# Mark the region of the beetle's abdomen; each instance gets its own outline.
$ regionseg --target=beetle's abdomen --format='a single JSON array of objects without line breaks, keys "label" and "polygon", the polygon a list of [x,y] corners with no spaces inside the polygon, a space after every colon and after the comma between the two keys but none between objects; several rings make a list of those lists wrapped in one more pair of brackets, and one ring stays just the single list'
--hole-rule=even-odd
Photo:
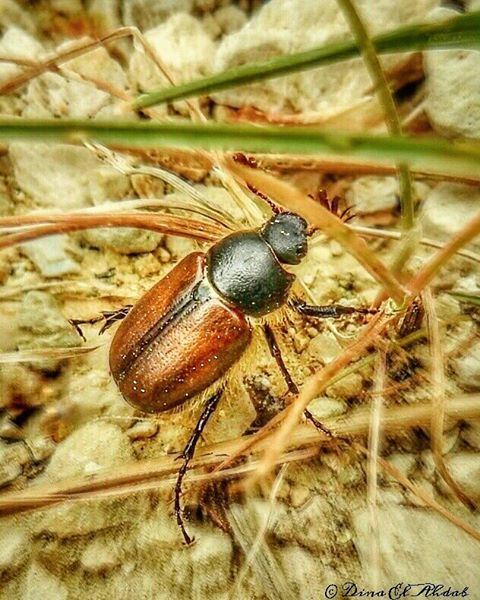
[{"label": "beetle's abdomen", "polygon": [[258,317],[269,313],[283,305],[286,301],[295,276],[284,270],[266,241],[255,231],[245,231],[232,234],[222,239],[209,250],[208,257],[208,278],[220,295],[249,315]]},{"label": "beetle's abdomen", "polygon": [[140,410],[147,412],[159,412],[171,409],[204,390],[222,376],[238,360],[250,341],[251,329],[242,312],[229,307],[213,292],[205,277],[206,257],[204,253],[192,253],[180,262],[170,273],[143,296],[120,325],[113,339],[110,350],[110,366],[114,379],[126,400]]}]

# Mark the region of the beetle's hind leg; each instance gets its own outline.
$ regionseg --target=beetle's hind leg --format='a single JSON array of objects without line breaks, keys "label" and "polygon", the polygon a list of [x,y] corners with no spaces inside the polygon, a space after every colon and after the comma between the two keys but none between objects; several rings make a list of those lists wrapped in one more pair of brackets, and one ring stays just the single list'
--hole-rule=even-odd
[{"label": "beetle's hind leg", "polygon": [[69,319],[69,323],[74,327],[76,331],[85,342],[86,338],[81,328],[81,325],[93,325],[100,322],[104,322],[97,335],[101,335],[117,322],[124,319],[127,316],[133,305],[125,305],[119,309],[106,311],[102,311],[100,315],[87,319]]},{"label": "beetle's hind leg", "polygon": [[186,530],[183,519],[181,503],[182,487],[182,482],[187,471],[189,463],[193,457],[196,446],[204,429],[207,424],[209,419],[216,409],[223,393],[223,389],[220,389],[208,399],[192,434],[179,458],[183,460],[182,464],[178,472],[174,493],[174,506],[177,523],[181,531],[187,545],[191,544],[195,539],[190,537]]}]

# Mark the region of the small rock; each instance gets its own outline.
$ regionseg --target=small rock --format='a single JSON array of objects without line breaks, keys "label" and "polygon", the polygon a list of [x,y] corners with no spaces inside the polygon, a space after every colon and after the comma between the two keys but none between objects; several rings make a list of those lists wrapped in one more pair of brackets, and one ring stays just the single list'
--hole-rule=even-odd
[{"label": "small rock", "polygon": [[94,422],[86,425],[74,432],[58,445],[44,474],[47,479],[52,482],[66,478],[85,474],[86,467],[93,462],[101,467],[107,467],[123,463],[134,458],[131,449],[127,436],[118,426],[107,422]]},{"label": "small rock", "polygon": [[472,391],[476,391],[480,389],[480,342],[478,342],[473,344],[463,356],[458,358],[453,361],[453,366],[457,376],[457,381],[460,386],[466,390]]},{"label": "small rock", "polygon": [[318,556],[296,545],[288,545],[278,551],[278,555],[282,566],[282,570],[286,576],[290,594],[289,598],[296,598],[306,600],[317,600],[325,596],[325,590],[327,586],[338,580],[338,574],[329,568],[324,566]]},{"label": "small rock", "polygon": [[222,7],[215,11],[213,17],[220,29],[221,33],[225,34],[229,34],[239,30],[246,24],[247,20],[246,14],[239,7],[232,5]]},{"label": "small rock", "polygon": [[290,501],[290,505],[294,508],[298,508],[304,505],[310,497],[312,492],[307,486],[301,485],[295,485],[291,487],[289,497]]},{"label": "small rock", "polygon": [[44,291],[31,291],[24,295],[18,319],[18,325],[20,329],[17,344],[20,349],[55,347],[70,347],[78,345],[78,337],[66,318],[61,314],[60,306],[55,297]]},{"label": "small rock", "polygon": [[173,258],[177,260],[198,249],[197,243],[192,239],[175,236],[165,235],[165,246],[168,251]]},{"label": "small rock", "polygon": [[163,239],[163,235],[155,232],[133,228],[124,228],[112,229],[101,228],[84,231],[80,234],[84,241],[93,247],[103,249],[110,249],[120,254],[135,254],[153,252]]},{"label": "small rock", "polygon": [[341,350],[341,347],[333,335],[326,333],[321,333],[309,342],[308,349],[308,353],[312,358],[320,361],[325,364],[329,362],[335,358]]},{"label": "small rock", "polygon": [[1,533],[0,556],[0,575],[6,574],[10,575],[21,567],[26,561],[29,555],[29,549],[28,538],[25,532],[17,526],[11,526],[2,528]]},{"label": "small rock", "polygon": [[214,594],[227,593],[231,584],[231,577],[230,572],[233,553],[232,542],[229,536],[217,530],[203,528],[196,535],[197,541],[190,554],[190,563],[193,570],[191,594],[191,598],[207,598]]},{"label": "small rock", "polygon": [[113,539],[109,542],[99,539],[94,539],[87,547],[82,554],[80,559],[80,563],[83,569],[88,573],[99,574],[106,573],[112,570],[120,564],[120,559],[113,544]]},{"label": "small rock", "polygon": [[273,529],[273,534],[280,540],[292,544],[297,544],[312,551],[315,554],[320,554],[325,550],[325,546],[327,542],[325,536],[319,536],[318,531],[323,529],[331,517],[331,510],[327,502],[324,498],[314,495],[310,501],[298,509],[285,509],[285,514],[281,515],[279,512],[279,517]]},{"label": "small rock", "polygon": [[347,409],[345,402],[333,398],[323,397],[318,397],[310,402],[307,409],[319,420],[340,415],[345,413]]},{"label": "small rock", "polygon": [[18,464],[13,463],[11,464],[0,464],[0,488],[10,484],[14,481],[21,475],[23,471],[22,467]]},{"label": "small rock", "polygon": [[480,91],[477,79],[474,74],[480,72],[480,56],[478,52],[473,50],[437,50],[424,53],[424,63],[426,75],[426,87],[425,110],[434,128],[441,133],[453,136],[462,136],[472,138],[480,138]]},{"label": "small rock", "polygon": [[68,592],[67,588],[60,579],[52,575],[37,563],[33,563],[30,567],[26,575],[24,589],[21,597],[25,600],[38,600],[38,598],[61,600],[67,600],[68,596]]},{"label": "small rock", "polygon": [[113,198],[123,197],[129,189],[129,178],[105,165],[87,148],[72,145],[17,142],[9,145],[9,153],[14,171],[16,183],[23,192],[33,199],[37,206],[57,210],[60,203],[64,211],[87,207],[93,204],[99,204]]},{"label": "small rock", "polygon": [[238,384],[234,384],[220,401],[218,408],[212,416],[204,432],[203,437],[208,443],[214,443],[238,437],[244,433],[256,418],[256,410],[244,385],[240,381]]},{"label": "small rock", "polygon": [[[206,75],[211,72],[214,57],[215,45],[213,41],[203,28],[200,21],[189,15],[182,13],[174,15],[157,27],[146,32],[145,37],[175,79],[180,83],[184,81],[190,81]],[[129,68],[130,78],[139,90],[146,91],[165,85],[170,85],[161,72],[141,50],[135,50],[131,58]]]},{"label": "small rock", "polygon": [[[348,205],[354,207],[353,212],[358,215],[387,212],[390,212],[398,207],[398,180],[394,177],[365,176],[356,178],[347,192],[346,197]],[[414,189],[414,196],[416,200],[423,198],[428,191],[429,187],[422,183],[416,183]]]},{"label": "small rock", "polygon": [[[447,462],[447,466],[453,478],[466,493],[469,497],[475,501],[480,500],[480,455],[475,453],[461,452],[449,458]],[[439,476],[438,482],[440,489],[448,495],[452,495],[453,493],[449,486]]]},{"label": "small rock", "polygon": [[60,277],[67,274],[76,273],[80,272],[80,265],[66,254],[67,238],[61,235],[57,235],[22,244],[21,249],[35,265],[44,277]]},{"label": "small rock", "polygon": [[162,0],[162,2],[155,2],[153,3],[149,0],[122,0],[121,5],[121,12],[124,24],[137,26],[142,31],[165,22],[170,16],[178,12],[185,13],[190,13],[193,9],[194,0]]},{"label": "small rock", "polygon": [[153,437],[157,434],[158,430],[158,424],[153,419],[149,419],[151,420],[140,421],[136,423],[126,432],[128,436],[132,441],[140,439],[144,439]]},{"label": "small rock", "polygon": [[480,423],[474,421],[470,421],[463,430],[461,434],[462,438],[473,448],[480,451]]},{"label": "small rock", "polygon": [[158,274],[161,268],[161,264],[157,258],[151,254],[147,254],[140,257],[135,261],[134,266],[135,273],[142,278],[146,278]]},{"label": "small rock", "polygon": [[[480,559],[480,549],[478,543],[440,515],[417,508],[407,508],[399,506],[379,507],[376,513],[378,522],[380,554],[382,558],[380,570],[380,582],[382,586],[394,585],[400,581],[409,582],[422,582],[426,580],[440,583],[446,588],[450,585],[462,591],[466,585],[474,590],[478,580],[477,569]],[[371,567],[369,562],[371,553],[370,515],[368,509],[362,509],[352,516],[356,535],[354,540],[360,558],[362,571],[367,572]],[[477,526],[480,520],[476,517]],[[435,549],[432,553],[432,543]]]},{"label": "small rock", "polygon": [[[440,183],[428,195],[423,205],[422,216],[422,223],[425,236],[442,241],[449,239],[462,228],[472,218],[477,215],[480,202],[480,192],[470,186],[450,183]],[[476,249],[480,249],[480,243],[478,239],[470,245]]]},{"label": "small rock", "polygon": [[416,456],[412,454],[402,453],[395,453],[389,455],[387,459],[394,467],[407,476],[412,472],[415,467],[416,463]]}]

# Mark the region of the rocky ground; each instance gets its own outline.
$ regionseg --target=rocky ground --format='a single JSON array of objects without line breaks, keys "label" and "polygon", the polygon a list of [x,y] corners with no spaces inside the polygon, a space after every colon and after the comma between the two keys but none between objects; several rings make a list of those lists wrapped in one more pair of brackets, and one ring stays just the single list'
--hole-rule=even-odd
[{"label": "rocky ground", "polygon": [[[94,498],[0,518],[0,599],[123,598],[323,598],[327,585],[355,581],[360,589],[385,589],[400,582],[415,584],[428,581],[459,589],[469,586],[471,598],[478,598],[480,544],[382,471],[378,480],[375,537],[370,528],[365,459],[354,450],[341,447],[282,467],[273,485],[236,496],[226,485],[188,495],[190,528],[197,538],[194,547],[185,548],[172,514],[171,485],[99,500]],[[86,327],[87,345],[101,345],[95,351],[63,361],[48,355],[43,360],[0,363],[0,485],[2,494],[106,472],[183,449],[199,410],[146,418],[125,403],[109,374],[107,361],[109,333],[99,339],[95,327]],[[348,36],[348,30],[335,1],[273,0],[267,3],[188,0],[151,2],[143,0],[43,1],[33,5],[13,0],[0,0],[0,54],[38,60],[67,47],[73,38],[126,25],[137,25],[178,80],[189,80],[242,62],[309,48]],[[95,230],[28,243],[0,253],[0,352],[5,353],[51,348],[76,348],[83,343],[69,322],[132,303],[199,244],[186,239],[136,230]],[[127,176],[100,161],[90,149],[75,146],[16,143],[0,149],[0,216],[43,210],[77,210],[140,197],[189,200],[161,181],[146,175]],[[372,93],[370,78],[358,60],[215,95],[203,108],[216,118],[318,123],[327,126],[382,131],[382,113]],[[1,114],[34,118],[48,117],[109,118],[120,114],[121,98],[166,83],[139,47],[124,41],[110,54],[103,48],[32,80],[13,94],[0,97]],[[442,51],[419,56],[389,56],[383,63],[400,90],[402,117],[413,127],[449,137],[479,138],[480,52]],[[446,390],[449,400],[480,391],[480,360],[476,308],[461,302],[449,292],[479,293],[480,280],[476,263],[458,257],[443,270],[434,287],[446,365]],[[398,226],[398,190],[395,178],[374,173],[357,176],[275,165],[271,171],[313,194],[322,186],[355,206],[355,224],[394,228]],[[266,350],[261,348],[234,396],[225,399],[204,437],[207,444],[232,439],[269,420],[281,407],[285,386]],[[379,291],[370,276],[335,241],[319,240],[297,273],[316,302],[367,305]],[[382,436],[381,455],[446,508],[480,529],[480,517],[462,506],[435,469],[427,430],[417,427]],[[279,332],[288,365],[299,384],[338,354],[361,326],[355,320],[330,323],[298,318]],[[478,186],[422,178],[414,186],[423,236],[444,242],[476,213],[480,198]],[[392,354],[387,370],[386,407],[411,406],[431,400],[429,346],[422,341]],[[480,421],[460,418],[447,424],[444,439],[445,460],[452,474],[473,500],[480,500]],[[375,371],[370,365],[333,384],[309,406],[318,419],[348,418],[356,410],[368,410],[374,398]],[[373,34],[403,23],[444,18],[454,13],[437,0],[366,0],[360,4]],[[245,218],[216,175],[186,161],[176,166],[213,205],[228,211],[241,228]],[[385,262],[391,261],[396,243],[373,238],[370,245]],[[433,250],[419,245],[408,269],[414,273]],[[179,102],[156,116],[188,115],[185,105]],[[12,77],[20,67],[0,63],[0,83]],[[112,87],[93,85],[91,79],[100,77]],[[473,0],[465,8],[479,8]]]}]

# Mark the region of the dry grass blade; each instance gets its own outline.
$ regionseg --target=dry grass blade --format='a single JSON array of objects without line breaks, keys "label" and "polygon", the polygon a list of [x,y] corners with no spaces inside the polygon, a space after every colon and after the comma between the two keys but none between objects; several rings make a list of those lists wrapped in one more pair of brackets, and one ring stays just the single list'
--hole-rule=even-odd
[{"label": "dry grass blade", "polygon": [[371,410],[371,422],[369,432],[368,448],[369,452],[368,456],[367,473],[367,499],[370,521],[370,526],[369,526],[371,539],[370,552],[370,560],[371,584],[373,589],[378,589],[380,568],[379,533],[377,506],[378,461],[380,452],[380,444],[381,422],[383,406],[383,399],[382,394],[385,386],[386,362],[386,353],[380,352],[377,358],[375,376],[375,389],[376,393]]},{"label": "dry grass blade", "polygon": [[465,493],[451,475],[445,463],[442,453],[446,398],[445,385],[444,360],[441,338],[434,300],[430,289],[428,286],[422,294],[423,305],[424,305],[431,356],[432,406],[431,436],[433,457],[437,470],[445,481],[462,503],[473,510],[477,507],[472,499]]},{"label": "dry grass blade", "polygon": [[0,364],[13,363],[44,361],[47,359],[63,359],[77,357],[91,352],[99,348],[103,344],[94,344],[76,347],[31,349],[0,353]]},{"label": "dry grass blade", "polygon": [[404,296],[404,289],[388,269],[368,247],[364,240],[354,234],[344,223],[325,208],[293,186],[274,177],[258,169],[253,169],[240,164],[232,159],[228,159],[229,170],[234,174],[243,185],[250,184],[274,199],[287,208],[303,216],[313,225],[318,227],[325,234],[335,239],[364,266],[367,270],[388,292],[395,300],[401,302]]},{"label": "dry grass blade", "polygon": [[43,223],[25,229],[19,232],[5,235],[0,238],[0,249],[9,247],[32,240],[47,236],[101,227],[107,228],[118,227],[140,228],[156,232],[170,234],[212,242],[216,241],[225,234],[225,229],[200,221],[185,218],[155,214],[144,212],[118,214],[102,213],[92,214],[74,214],[66,215],[62,214],[34,215],[0,218],[0,226],[22,226],[34,223]]}]

